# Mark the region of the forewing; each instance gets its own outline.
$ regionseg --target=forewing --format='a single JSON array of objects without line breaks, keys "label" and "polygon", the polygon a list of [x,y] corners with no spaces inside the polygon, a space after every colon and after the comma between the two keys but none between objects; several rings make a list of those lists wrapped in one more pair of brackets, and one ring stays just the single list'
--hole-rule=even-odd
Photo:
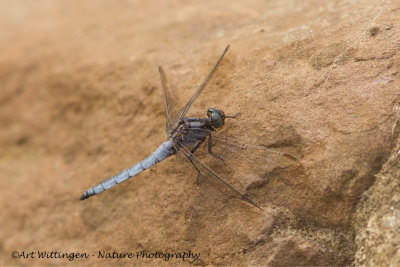
[{"label": "forewing", "polygon": [[[223,158],[225,163],[229,166],[233,166],[237,169],[247,167],[245,165],[250,168],[260,170],[264,173],[268,172],[278,167],[284,168],[284,167],[294,163],[295,164],[299,163],[297,157],[287,152],[269,148],[259,145],[246,143],[236,138],[228,137],[215,132],[212,133],[211,147],[212,153],[217,155]],[[199,131],[209,132],[207,130],[198,130],[195,132],[193,131],[188,134],[195,136],[200,135]]]},{"label": "forewing", "polygon": [[162,88],[163,90],[163,94],[164,106],[166,121],[166,128],[167,136],[170,137],[170,135],[174,126],[174,124],[173,119],[178,115],[174,114],[173,115],[174,102],[170,95],[170,90],[166,76],[165,72],[161,66],[159,66],[159,70]]},{"label": "forewing", "polygon": [[193,103],[201,92],[206,86],[210,80],[217,69],[224,56],[228,50],[230,46],[231,45],[227,45],[223,52],[213,67],[208,75],[200,86],[191,98],[182,109],[178,114],[178,116],[177,120],[179,120],[185,117],[186,114],[190,108]]}]

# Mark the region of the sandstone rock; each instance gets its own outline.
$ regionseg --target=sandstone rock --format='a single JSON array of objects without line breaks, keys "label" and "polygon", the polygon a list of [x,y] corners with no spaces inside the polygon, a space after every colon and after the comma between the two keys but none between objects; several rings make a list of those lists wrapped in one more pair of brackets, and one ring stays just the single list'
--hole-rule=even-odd
[{"label": "sandstone rock", "polygon": [[[72,2],[66,1],[4,2],[0,4],[0,118],[0,199],[2,214],[0,236],[0,265],[162,265],[339,265],[366,264],[395,263],[398,258],[397,213],[395,185],[398,166],[393,150],[397,143],[400,90],[400,48],[399,7],[389,1],[282,1],[263,2],[215,1],[188,2],[184,1],[92,1]],[[193,106],[192,115],[203,116],[211,105],[223,109],[229,114],[242,113],[239,118],[226,125],[225,134],[299,156],[299,163],[251,164],[233,156],[230,165],[238,167],[225,170],[213,165],[265,210],[260,212],[211,180],[205,179],[196,185],[196,176],[186,171],[172,157],[125,183],[84,202],[77,201],[83,191],[145,158],[165,139],[162,96],[157,68],[161,64],[165,69],[176,97],[175,103],[181,107],[198,87],[227,43],[232,45],[213,80]],[[201,255],[187,260],[150,258],[134,259],[98,259],[98,252],[185,252],[190,251]],[[10,253],[37,250],[90,253],[89,259],[13,259]],[[375,183],[374,188],[367,195],[374,199],[375,206],[365,196],[357,211],[356,207],[363,195]]]},{"label": "sandstone rock", "polygon": [[[400,142],[398,142],[388,162],[383,167],[381,171],[377,174],[375,183],[370,189],[363,194],[361,201],[354,216],[354,223],[356,231],[356,239],[357,251],[355,257],[356,264],[360,266],[396,266],[400,264],[400,254],[399,250],[400,238],[398,233],[400,232],[399,207],[400,201],[399,156]],[[398,121],[394,126],[398,129]],[[396,136],[399,136],[397,131]]]}]

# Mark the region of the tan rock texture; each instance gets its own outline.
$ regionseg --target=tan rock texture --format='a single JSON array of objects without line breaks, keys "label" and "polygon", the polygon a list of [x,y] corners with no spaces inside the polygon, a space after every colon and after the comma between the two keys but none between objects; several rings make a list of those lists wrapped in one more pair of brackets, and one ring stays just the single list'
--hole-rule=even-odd
[{"label": "tan rock texture", "polygon": [[[395,264],[398,259],[399,237],[398,148],[400,97],[400,5],[398,1],[223,1],[0,1],[0,206],[2,213],[0,235],[0,265],[264,265],[269,266],[306,265]],[[182,167],[174,158],[167,159],[130,180],[88,200],[79,201],[79,196],[87,189],[144,159],[165,140],[163,100],[157,67],[161,64],[166,71],[178,107],[182,107],[197,88],[227,44],[231,46],[215,76],[193,107],[190,115],[203,116],[210,106],[221,108],[228,114],[241,113],[239,118],[227,122],[224,133],[244,141],[292,153],[299,157],[299,163],[261,164],[232,156],[227,169],[198,152],[204,160],[262,207],[263,211],[258,210],[210,179],[201,179],[197,186],[195,173]],[[11,257],[14,250],[20,255],[39,251],[91,254],[87,259]],[[136,251],[181,253],[190,251],[201,255],[195,259],[136,258]],[[98,258],[99,252],[134,252],[134,258]]]},{"label": "tan rock texture", "polygon": [[[400,143],[398,139],[397,145],[393,151],[389,161],[385,163],[382,169],[375,178],[377,178],[373,186],[369,190],[364,193],[354,216],[354,224],[356,232],[356,240],[357,249],[355,261],[358,266],[400,266],[400,175]],[[394,125],[394,130],[399,131],[400,125],[398,122]]]}]

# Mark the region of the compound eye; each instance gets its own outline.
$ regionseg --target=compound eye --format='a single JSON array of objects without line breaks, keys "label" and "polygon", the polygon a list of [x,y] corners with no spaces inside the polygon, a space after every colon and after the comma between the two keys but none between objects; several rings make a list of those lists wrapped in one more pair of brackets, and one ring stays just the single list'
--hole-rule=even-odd
[{"label": "compound eye", "polygon": [[210,119],[212,115],[212,114],[217,112],[218,111],[214,108],[209,108],[207,111],[207,115]]},{"label": "compound eye", "polygon": [[212,126],[215,128],[219,128],[223,125],[221,116],[218,112],[214,111],[216,112],[212,112],[210,117]]}]

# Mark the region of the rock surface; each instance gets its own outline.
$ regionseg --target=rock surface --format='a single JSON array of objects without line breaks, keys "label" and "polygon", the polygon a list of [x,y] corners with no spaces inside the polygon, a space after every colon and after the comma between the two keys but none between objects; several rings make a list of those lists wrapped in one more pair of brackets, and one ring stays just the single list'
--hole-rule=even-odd
[{"label": "rock surface", "polygon": [[[398,261],[398,216],[398,158],[394,149],[398,143],[398,125],[400,98],[400,6],[390,1],[283,1],[237,1],[1,1],[0,6],[0,189],[1,220],[0,240],[0,265],[161,265],[193,264],[210,265],[337,265],[385,263]],[[165,138],[162,95],[157,67],[162,64],[172,86],[177,106],[183,106],[205,77],[219,55],[228,43],[231,47],[212,81],[193,106],[191,115],[204,116],[208,107],[215,106],[230,114],[241,112],[240,117],[227,123],[225,134],[299,156],[299,164],[283,162],[279,165],[248,164],[239,158],[233,157],[226,177],[262,207],[263,211],[257,210],[209,179],[202,180],[196,185],[196,175],[186,171],[171,157],[123,184],[83,202],[77,200],[85,190],[148,156]],[[89,259],[29,258],[12,258],[12,251],[29,253],[37,250],[89,253]],[[189,251],[201,254],[197,259],[136,258],[137,251],[182,253]],[[135,258],[98,258],[99,252],[133,252]],[[214,166],[216,171],[225,173],[221,167]],[[392,189],[388,184],[397,184],[397,189]]]},{"label": "rock surface", "polygon": [[[397,144],[389,160],[378,174],[375,183],[369,190],[365,192],[354,216],[354,224],[356,232],[356,239],[357,251],[355,257],[356,264],[360,266],[400,266],[400,170],[400,140],[398,139]],[[397,122],[394,127],[397,138],[400,124]]]}]

